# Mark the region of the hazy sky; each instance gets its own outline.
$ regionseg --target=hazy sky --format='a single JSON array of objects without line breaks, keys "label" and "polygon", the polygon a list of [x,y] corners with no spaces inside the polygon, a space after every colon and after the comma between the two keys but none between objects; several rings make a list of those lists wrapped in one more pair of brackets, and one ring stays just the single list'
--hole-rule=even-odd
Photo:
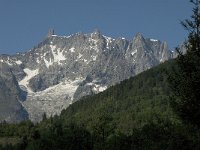
[{"label": "hazy sky", "polygon": [[57,35],[68,35],[79,32],[88,33],[97,28],[105,35],[113,37],[124,37],[131,40],[137,32],[141,32],[146,38],[152,38],[167,42],[170,48],[173,48],[183,41],[187,37],[187,33],[180,24],[180,21],[190,17],[192,6],[189,2],[189,0],[0,0],[0,54],[13,54],[17,52],[28,50],[45,38],[49,28],[54,28]]}]

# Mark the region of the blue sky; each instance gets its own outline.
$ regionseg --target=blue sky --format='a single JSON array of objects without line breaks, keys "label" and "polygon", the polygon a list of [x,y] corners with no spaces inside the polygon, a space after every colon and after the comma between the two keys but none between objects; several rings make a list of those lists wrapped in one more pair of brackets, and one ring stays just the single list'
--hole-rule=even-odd
[{"label": "blue sky", "polygon": [[192,6],[189,2],[189,0],[0,0],[0,54],[15,54],[16,52],[25,51],[30,49],[44,39],[49,29],[50,28],[54,28],[57,35],[68,35],[79,32],[88,33],[97,28],[105,35],[113,37],[124,37],[131,40],[135,34],[139,32],[143,34],[147,38],[152,38],[167,42],[170,48],[173,48],[182,42],[187,36],[187,31],[184,30],[180,24],[180,21],[190,17],[192,11]]}]

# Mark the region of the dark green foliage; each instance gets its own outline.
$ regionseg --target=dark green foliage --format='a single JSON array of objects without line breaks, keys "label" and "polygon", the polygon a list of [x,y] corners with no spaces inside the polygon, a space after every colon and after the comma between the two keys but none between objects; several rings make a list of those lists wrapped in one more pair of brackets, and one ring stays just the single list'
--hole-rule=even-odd
[{"label": "dark green foliage", "polygon": [[[133,78],[126,80],[115,86],[111,87],[107,90],[99,94],[86,97],[70,106],[70,107],[62,112],[61,116],[55,116],[48,119],[44,116],[43,121],[35,125],[29,121],[23,122],[19,124],[10,124],[4,123],[0,124],[0,139],[4,143],[0,144],[0,149],[41,150],[90,150],[90,149],[99,150],[105,149],[106,150],[122,150],[133,149],[142,150],[146,149],[150,150],[163,149],[199,149],[200,142],[199,140],[200,132],[196,129],[192,127],[183,125],[181,122],[172,111],[169,104],[169,97],[171,93],[167,83],[167,77],[165,71],[170,72],[170,68],[174,65],[174,61],[169,61],[145,72]],[[15,143],[3,141],[9,141],[10,138],[15,139]]]},{"label": "dark green foliage", "polygon": [[94,127],[96,123],[101,119],[106,122],[106,126],[113,127],[115,131],[119,131],[128,135],[131,134],[133,128],[141,128],[151,120],[156,120],[157,116],[161,116],[172,121],[176,122],[176,116],[173,114],[169,105],[169,99],[170,91],[167,84],[167,77],[165,74],[166,68],[170,68],[171,62],[168,62],[148,71],[145,72],[133,78],[124,81],[119,84],[108,89],[104,92],[99,94],[83,98],[81,101],[77,102],[70,106],[67,110],[62,112],[61,118],[67,122],[73,120],[79,124],[85,124],[86,128],[93,132],[96,130]]},{"label": "dark green foliage", "polygon": [[186,20],[182,23],[185,28],[189,31],[188,41],[185,42],[185,46],[187,50],[187,51],[186,55],[184,55],[179,52],[179,56],[177,60],[176,61],[176,65],[173,70],[175,71],[169,73],[169,79],[171,86],[173,90],[172,103],[172,105],[175,111],[180,117],[184,122],[193,124],[194,125],[200,127],[200,73],[200,34],[199,30],[200,28],[200,12],[199,7],[200,5],[199,0],[195,0],[197,1],[192,1],[195,6],[193,10],[193,14],[191,18],[191,20]]}]

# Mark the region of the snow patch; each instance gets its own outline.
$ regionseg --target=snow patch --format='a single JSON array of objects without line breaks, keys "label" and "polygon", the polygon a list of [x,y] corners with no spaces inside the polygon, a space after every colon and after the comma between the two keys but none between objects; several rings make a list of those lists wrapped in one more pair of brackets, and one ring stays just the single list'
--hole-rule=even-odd
[{"label": "snow patch", "polygon": [[109,45],[112,41],[116,40],[111,38],[112,37],[108,37],[104,35],[103,36],[106,40],[106,48],[109,49]]},{"label": "snow patch", "polygon": [[91,82],[89,83],[88,83],[85,85],[91,86],[95,84]]},{"label": "snow patch", "polygon": [[26,75],[20,82],[19,80],[19,85],[22,86],[24,86],[27,90],[30,94],[31,93],[33,92],[28,86],[30,79],[39,74],[39,69],[31,70],[29,68],[25,68],[24,71],[26,74]]},{"label": "snow patch", "polygon": [[91,86],[93,91],[96,93],[102,92],[107,89],[107,86],[99,85],[94,82],[96,82],[94,79],[94,81],[86,84],[86,85]]},{"label": "snow patch", "polygon": [[50,45],[51,50],[53,51],[57,48],[56,47],[55,45]]},{"label": "snow patch", "polygon": [[19,60],[18,60],[14,62],[19,65],[23,63]]},{"label": "snow patch", "polygon": [[100,86],[99,88],[99,92],[102,92],[107,89],[107,86]]},{"label": "snow patch", "polygon": [[58,84],[56,85],[54,85],[42,91],[32,93],[28,93],[26,101],[22,102],[25,109],[28,111],[29,115],[29,119],[33,121],[33,122],[38,121],[38,118],[42,119],[42,116],[44,112],[47,114],[47,117],[53,116],[57,114],[58,115],[60,114],[62,110],[66,108],[72,103],[75,91],[76,91],[79,85],[84,79],[85,78],[77,78],[74,80],[70,80],[66,78]]},{"label": "snow patch", "polygon": [[69,38],[73,36],[73,33],[72,35],[65,36],[63,35],[59,37],[63,38]]},{"label": "snow patch", "polygon": [[107,89],[107,86],[105,86],[94,84],[93,91],[98,92],[96,93],[102,92]]},{"label": "snow patch", "polygon": [[[78,87],[79,83],[83,81],[84,80],[80,78],[76,78],[74,81],[70,80],[67,79],[63,81],[56,85],[50,87],[42,91],[36,92],[35,91],[35,96],[45,96],[47,94],[61,94],[61,92],[63,92],[62,94],[68,93],[67,94],[71,97],[73,97],[73,95]],[[54,92],[51,91],[53,90]],[[65,90],[62,90],[63,89]]]},{"label": "snow patch", "polygon": [[68,50],[73,53],[74,52],[76,52],[74,50],[76,49],[73,47]]},{"label": "snow patch", "polygon": [[150,39],[150,41],[155,42],[159,41],[155,39]]},{"label": "snow patch", "polygon": [[108,37],[104,35],[103,36],[106,40],[108,42],[112,42],[114,40],[116,40],[110,37]]},{"label": "snow patch", "polygon": [[98,40],[90,38],[89,37],[89,42],[91,42],[90,49],[94,49],[98,54],[99,50],[97,44]]},{"label": "snow patch", "polygon": [[5,62],[10,66],[14,65],[12,64],[8,61]]},{"label": "snow patch", "polygon": [[79,53],[78,58],[80,59],[83,55]]},{"label": "snow patch", "polygon": [[61,51],[59,47],[56,52],[53,50],[52,49],[52,53],[54,58],[54,62],[58,62],[60,65],[60,61],[66,60],[65,56],[64,56],[62,51]]},{"label": "snow patch", "polygon": [[44,62],[45,62],[47,68],[49,68],[49,66],[50,66],[54,63],[45,59],[47,58],[44,58]]},{"label": "snow patch", "polygon": [[133,56],[137,53],[137,49],[136,49],[132,52],[131,53],[132,57]]},{"label": "snow patch", "polygon": [[[50,45],[51,50],[53,57],[53,62],[51,58],[49,62],[46,58],[44,58],[44,62],[45,62],[47,68],[50,68],[48,67],[54,64],[52,63],[56,63],[61,64],[60,61],[66,60],[65,55],[64,57],[63,53],[60,48],[56,48],[56,46],[54,45]],[[41,62],[37,59],[37,61],[36,59],[37,63]],[[43,57],[42,55],[42,58],[47,54],[45,53]]]},{"label": "snow patch", "polygon": [[98,56],[92,56],[93,61],[96,61],[97,57]]},{"label": "snow patch", "polygon": [[36,60],[37,63],[40,63],[40,61],[38,57]]}]

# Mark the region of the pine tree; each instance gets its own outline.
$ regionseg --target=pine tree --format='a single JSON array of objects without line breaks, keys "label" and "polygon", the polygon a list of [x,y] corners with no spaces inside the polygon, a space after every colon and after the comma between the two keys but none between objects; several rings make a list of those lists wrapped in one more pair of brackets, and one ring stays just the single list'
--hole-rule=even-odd
[{"label": "pine tree", "polygon": [[187,51],[185,55],[182,54],[178,48],[177,50],[179,54],[178,58],[176,60],[176,65],[173,69],[173,74],[169,75],[169,79],[173,94],[171,101],[172,106],[174,110],[178,115],[184,122],[192,124],[200,128],[200,9],[200,1],[198,0],[191,0],[191,4],[192,2],[194,6],[193,11],[193,13],[190,20],[187,19],[181,23],[185,29],[189,32],[188,36],[188,40],[185,43],[185,47]]}]

